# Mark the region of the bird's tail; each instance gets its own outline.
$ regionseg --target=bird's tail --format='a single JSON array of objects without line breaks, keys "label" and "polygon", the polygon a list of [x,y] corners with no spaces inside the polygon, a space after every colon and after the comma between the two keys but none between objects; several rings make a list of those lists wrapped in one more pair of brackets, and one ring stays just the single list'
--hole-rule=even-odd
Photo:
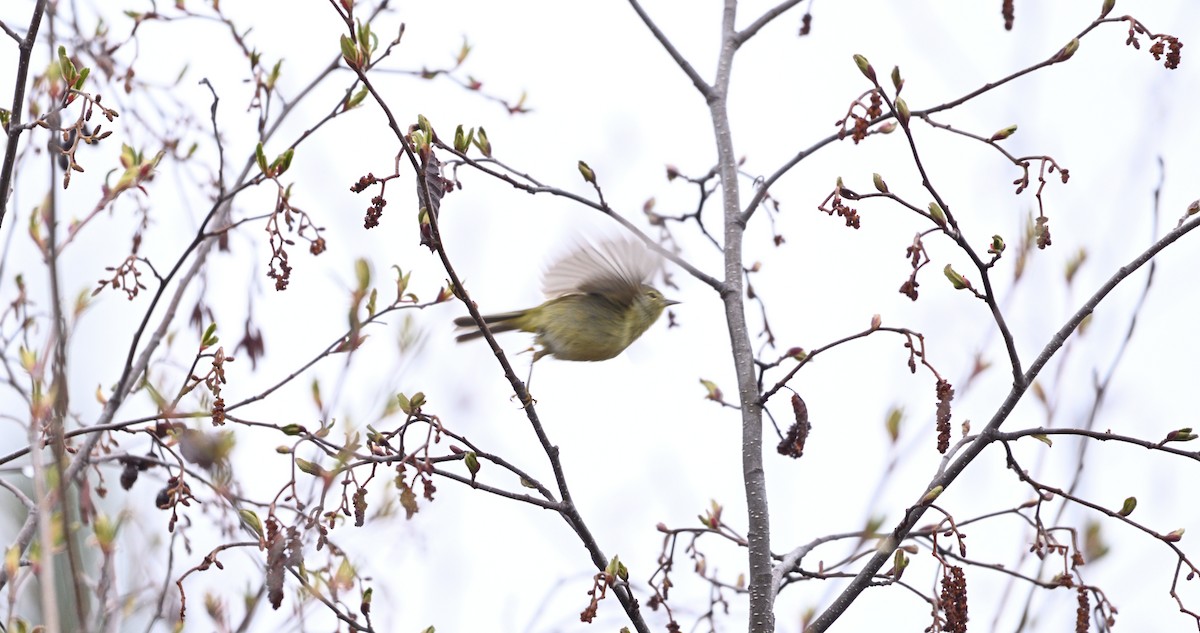
[{"label": "bird's tail", "polygon": [[[493,334],[516,330],[520,329],[516,321],[528,311],[522,310],[511,312],[483,315],[483,319]],[[475,320],[469,316],[455,318],[454,324],[461,329],[466,330],[455,338],[459,343],[482,337],[482,331],[478,329]]]}]

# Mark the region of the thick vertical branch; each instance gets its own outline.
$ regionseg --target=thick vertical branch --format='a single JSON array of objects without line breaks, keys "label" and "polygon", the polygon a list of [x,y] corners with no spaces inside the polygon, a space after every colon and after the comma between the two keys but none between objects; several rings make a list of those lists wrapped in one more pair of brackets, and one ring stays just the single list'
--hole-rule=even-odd
[{"label": "thick vertical branch", "polygon": [[774,630],[771,553],[770,548],[770,521],[763,464],[762,413],[754,368],[754,355],[746,323],[743,287],[743,239],[745,224],[741,218],[737,164],[728,116],[727,99],[733,55],[740,43],[735,27],[736,0],[726,0],[723,16],[722,40],[713,90],[707,95],[713,124],[718,157],[718,168],[723,197],[724,221],[725,288],[722,294],[737,378],[742,423],[743,479],[748,512],[748,542],[750,609],[748,629],[751,633],[766,633]]}]

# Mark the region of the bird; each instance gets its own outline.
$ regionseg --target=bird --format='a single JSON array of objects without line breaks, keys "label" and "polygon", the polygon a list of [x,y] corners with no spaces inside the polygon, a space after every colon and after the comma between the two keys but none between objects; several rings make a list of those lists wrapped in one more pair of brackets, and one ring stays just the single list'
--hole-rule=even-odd
[{"label": "bird", "polygon": [[[656,322],[666,308],[680,302],[668,299],[657,289],[648,283],[662,265],[661,258],[642,243],[629,238],[611,238],[594,244],[581,244],[552,263],[544,273],[542,288],[547,300],[540,305],[523,310],[486,315],[482,317],[492,332],[522,331],[535,334],[534,362],[546,356],[569,361],[601,361],[615,358]],[[453,323],[461,329],[472,329],[457,335],[457,341],[464,342],[481,337],[482,333],[472,316],[458,317]]]}]

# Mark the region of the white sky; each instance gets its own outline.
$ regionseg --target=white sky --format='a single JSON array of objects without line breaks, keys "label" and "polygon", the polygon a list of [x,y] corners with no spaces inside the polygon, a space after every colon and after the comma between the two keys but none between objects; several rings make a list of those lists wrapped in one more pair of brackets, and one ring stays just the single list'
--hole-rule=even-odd
[{"label": "white sky", "polygon": [[[445,139],[458,123],[486,127],[499,158],[551,185],[590,196],[575,167],[582,158],[596,171],[610,205],[636,222],[648,197],[664,215],[688,212],[695,204],[694,188],[665,180],[665,164],[697,176],[713,166],[714,152],[705,104],[625,3],[464,2],[406,3],[374,26],[384,42],[405,22],[405,39],[385,67],[410,69],[448,65],[464,35],[475,48],[463,70],[509,100],[527,90],[533,113],[518,117],[449,83],[392,76],[377,79],[401,122],[425,115]],[[1014,123],[1020,130],[1004,146],[1016,155],[1049,154],[1072,171],[1070,184],[1050,182],[1044,196],[1055,245],[1034,255],[1019,287],[1011,284],[1012,257],[1001,260],[994,280],[1026,366],[1086,296],[1171,225],[1195,198],[1200,142],[1193,115],[1200,90],[1200,68],[1188,54],[1200,39],[1200,9],[1190,1],[1117,4],[1153,29],[1185,42],[1183,66],[1172,71],[1125,44],[1125,28],[1108,24],[1086,37],[1074,59],[1003,87],[936,119],[984,136]],[[562,455],[577,503],[605,552],[627,562],[642,604],[662,539],[654,525],[693,526],[712,498],[726,506],[726,521],[743,530],[738,415],[704,400],[699,378],[716,381],[732,400],[736,392],[719,298],[679,270],[675,329],[658,324],[621,357],[604,363],[540,362],[533,386],[539,412]],[[766,298],[779,348],[814,348],[867,327],[872,316],[925,333],[929,360],[958,387],[978,350],[997,365],[955,401],[954,423],[985,424],[1011,382],[984,304],[952,290],[939,271],[948,262],[978,282],[949,240],[932,236],[918,303],[895,292],[908,275],[903,250],[925,224],[892,204],[863,202],[859,232],[814,211],[838,178],[863,193],[878,171],[894,191],[922,207],[927,201],[899,134],[826,146],[771,190],[784,209],[775,221],[787,244],[772,248],[766,213],[757,215],[748,234],[746,263],[763,262],[754,286]],[[1015,30],[1004,32],[997,3],[825,2],[816,3],[812,36],[796,38],[800,11],[793,10],[746,45],[736,59],[731,104],[735,147],[750,174],[768,174],[797,151],[826,136],[867,85],[850,58],[864,54],[882,76],[899,64],[913,111],[942,103],[1053,54],[1091,21],[1101,3],[1018,3]],[[381,228],[361,229],[368,194],[354,196],[348,188],[364,172],[388,173],[397,146],[370,105],[324,129],[296,152],[294,201],[327,228],[330,252],[312,259],[299,244],[289,252],[295,271],[289,291],[277,294],[266,281],[266,236],[253,224],[233,240],[235,254],[216,257],[208,288],[227,350],[238,340],[248,292],[269,358],[254,371],[244,358],[230,367],[226,401],[241,400],[293,371],[342,331],[355,257],[368,258],[385,297],[393,263],[413,272],[413,292],[431,299],[446,276],[418,242],[407,174],[392,188]],[[568,527],[554,515],[440,481],[438,497],[412,521],[334,530],[332,538],[358,556],[376,589],[373,614],[379,630],[575,631],[594,569]],[[877,335],[822,358],[791,383],[806,399],[815,426],[803,460],[766,456],[775,552],[882,517],[890,528],[935,472],[933,379],[923,370],[910,377],[901,340]],[[334,357],[269,401],[240,412],[251,419],[315,424],[308,384],[317,376],[340,421],[373,425],[392,393],[422,391],[446,425],[550,481],[549,467],[485,344],[454,346],[451,321],[464,310],[448,303],[413,315],[423,341],[416,351],[397,353],[401,318],[373,335],[348,374]],[[463,189],[443,201],[442,228],[458,271],[485,313],[538,303],[539,270],[574,239],[614,228],[588,210],[549,196],[531,196],[462,170]],[[1197,251],[1191,236],[1164,252],[1132,346],[1121,363],[1097,428],[1153,439],[1195,422]],[[147,23],[139,33],[139,79],[168,85],[186,64],[186,76],[170,94],[198,115],[202,129],[185,134],[205,166],[216,160],[207,125],[208,78],[221,97],[220,120],[231,174],[255,144],[245,65],[213,22]],[[1034,197],[1011,193],[1018,172],[987,148],[917,124],[917,138],[932,179],[979,250],[997,232],[1013,247]],[[1190,485],[1196,464],[1105,444],[1090,448],[1084,496],[1112,508],[1137,495],[1139,521],[1161,532],[1200,529]],[[1174,560],[1162,544],[1105,521],[1111,555],[1086,567],[1086,580],[1105,588],[1127,630],[1191,630],[1167,594]],[[1030,397],[1004,428],[1080,424],[1091,405],[1093,374],[1106,372],[1146,276],[1139,271],[1096,314],[1088,330],[1040,378],[1056,401],[1053,419]],[[281,92],[290,97],[337,53],[338,22],[327,2],[222,3],[269,62],[284,58]],[[73,401],[85,422],[96,413],[92,392],[111,383],[146,300],[106,292],[75,334]],[[177,183],[192,168],[165,163],[150,191],[155,220],[142,251],[159,267],[175,260],[208,203]],[[959,519],[1021,503],[1031,495],[990,448],[940,501]],[[646,8],[705,78],[712,77],[721,5],[647,1]],[[127,253],[133,205],[128,199],[83,238],[69,261],[71,297]],[[924,629],[929,606],[901,589],[870,589],[834,630]],[[1014,630],[1028,589],[1019,583],[1002,602],[1005,580],[993,571],[967,568],[973,630]],[[80,156],[88,168],[65,195],[67,213],[84,214],[121,144],[155,147],[125,111],[119,133]],[[288,476],[288,461],[270,452],[280,438],[239,428],[236,468],[250,490],[270,496]],[[235,553],[190,585],[192,627],[207,629],[199,592],[213,587],[236,607],[240,590],[256,586],[247,554]],[[968,529],[971,558],[1013,565],[1029,544],[1029,533],[1010,517]],[[25,223],[45,190],[34,173],[19,186],[1,237],[15,230],[8,266],[33,270]],[[1069,485],[1077,445],[1062,438],[1050,450],[1034,440],[1018,444],[1023,465],[1052,485]],[[798,631],[800,614],[836,596],[834,583],[810,583],[785,590],[776,608],[779,631]],[[686,631],[706,605],[707,587],[692,576],[680,546],[672,601]],[[266,149],[270,157],[334,104],[352,76],[343,70]],[[1062,630],[1075,618],[1073,591],[1034,594],[1037,630]],[[689,261],[717,276],[720,256],[689,225],[675,228]],[[154,374],[177,385],[195,337],[181,319],[174,357]],[[701,547],[729,582],[744,568],[742,551],[707,540]],[[143,481],[128,495],[110,495],[110,511],[148,508],[155,486]],[[932,587],[934,562],[923,549],[904,578],[927,592]],[[898,450],[889,447],[882,420],[893,405],[908,413]],[[1161,218],[1155,229],[1149,213],[1160,155],[1167,164]],[[274,194],[264,189],[239,197],[238,214],[268,211]],[[1090,257],[1068,292],[1061,281],[1064,263],[1083,247]],[[743,628],[744,599],[730,595],[732,612],[718,620],[722,631]],[[606,600],[597,627],[613,631],[625,621],[615,600]],[[155,578],[157,562],[130,561],[131,588]],[[15,47],[5,42],[0,85],[10,85]],[[29,2],[0,8],[6,24],[20,24]],[[771,3],[746,1],[739,10],[743,26]],[[835,544],[807,560],[836,561],[848,552]],[[132,401],[122,418],[153,413],[148,401]],[[108,17],[115,40],[129,31],[128,18]],[[511,334],[502,341],[514,355],[529,338]],[[150,541],[162,538],[156,513],[144,528]],[[782,396],[771,407],[782,424],[791,416]],[[1070,509],[1067,521],[1077,526],[1096,516]],[[381,486],[368,498],[375,509],[389,493]],[[194,558],[218,541],[197,537]],[[663,629],[662,614],[646,612],[653,629]],[[897,450],[902,464],[883,472]],[[524,372],[529,355],[511,357]]]}]

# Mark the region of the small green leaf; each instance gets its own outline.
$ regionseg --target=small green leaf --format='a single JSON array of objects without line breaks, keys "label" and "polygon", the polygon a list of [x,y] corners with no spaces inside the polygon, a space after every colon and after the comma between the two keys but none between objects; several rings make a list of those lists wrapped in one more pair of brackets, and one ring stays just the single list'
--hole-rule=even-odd
[{"label": "small green leaf", "polygon": [[358,50],[353,40],[347,36],[342,35],[339,42],[340,48],[343,58],[351,68],[357,68],[362,65],[358,55]]},{"label": "small green leaf", "polygon": [[1121,509],[1118,513],[1119,516],[1126,517],[1130,515],[1137,506],[1137,499],[1131,496],[1125,499]]},{"label": "small green leaf", "polygon": [[365,292],[370,285],[371,277],[371,272],[369,262],[364,258],[360,258],[355,261],[355,272],[358,292]]},{"label": "small green leaf", "polygon": [[485,157],[491,157],[492,151],[492,147],[486,133],[484,128],[480,127],[474,141],[475,145]]},{"label": "small green leaf", "polygon": [[344,109],[347,110],[352,109],[360,105],[367,96],[368,96],[369,92],[366,86],[364,85],[355,93],[348,100]]},{"label": "small green leaf", "polygon": [[238,512],[241,523],[252,531],[256,536],[263,537],[263,531],[261,521],[255,512],[250,509],[240,509]]},{"label": "small green leaf", "polygon": [[323,467],[313,462],[299,458],[295,458],[295,462],[298,469],[307,474],[320,477],[326,476],[327,472]]},{"label": "small green leaf", "polygon": [[219,337],[216,336],[217,325],[213,322],[207,327],[201,339],[201,350],[212,346],[219,342]]},{"label": "small green leaf", "polygon": [[256,163],[264,175],[269,175],[268,166],[263,148],[263,144],[259,142],[256,147],[255,154]]}]

